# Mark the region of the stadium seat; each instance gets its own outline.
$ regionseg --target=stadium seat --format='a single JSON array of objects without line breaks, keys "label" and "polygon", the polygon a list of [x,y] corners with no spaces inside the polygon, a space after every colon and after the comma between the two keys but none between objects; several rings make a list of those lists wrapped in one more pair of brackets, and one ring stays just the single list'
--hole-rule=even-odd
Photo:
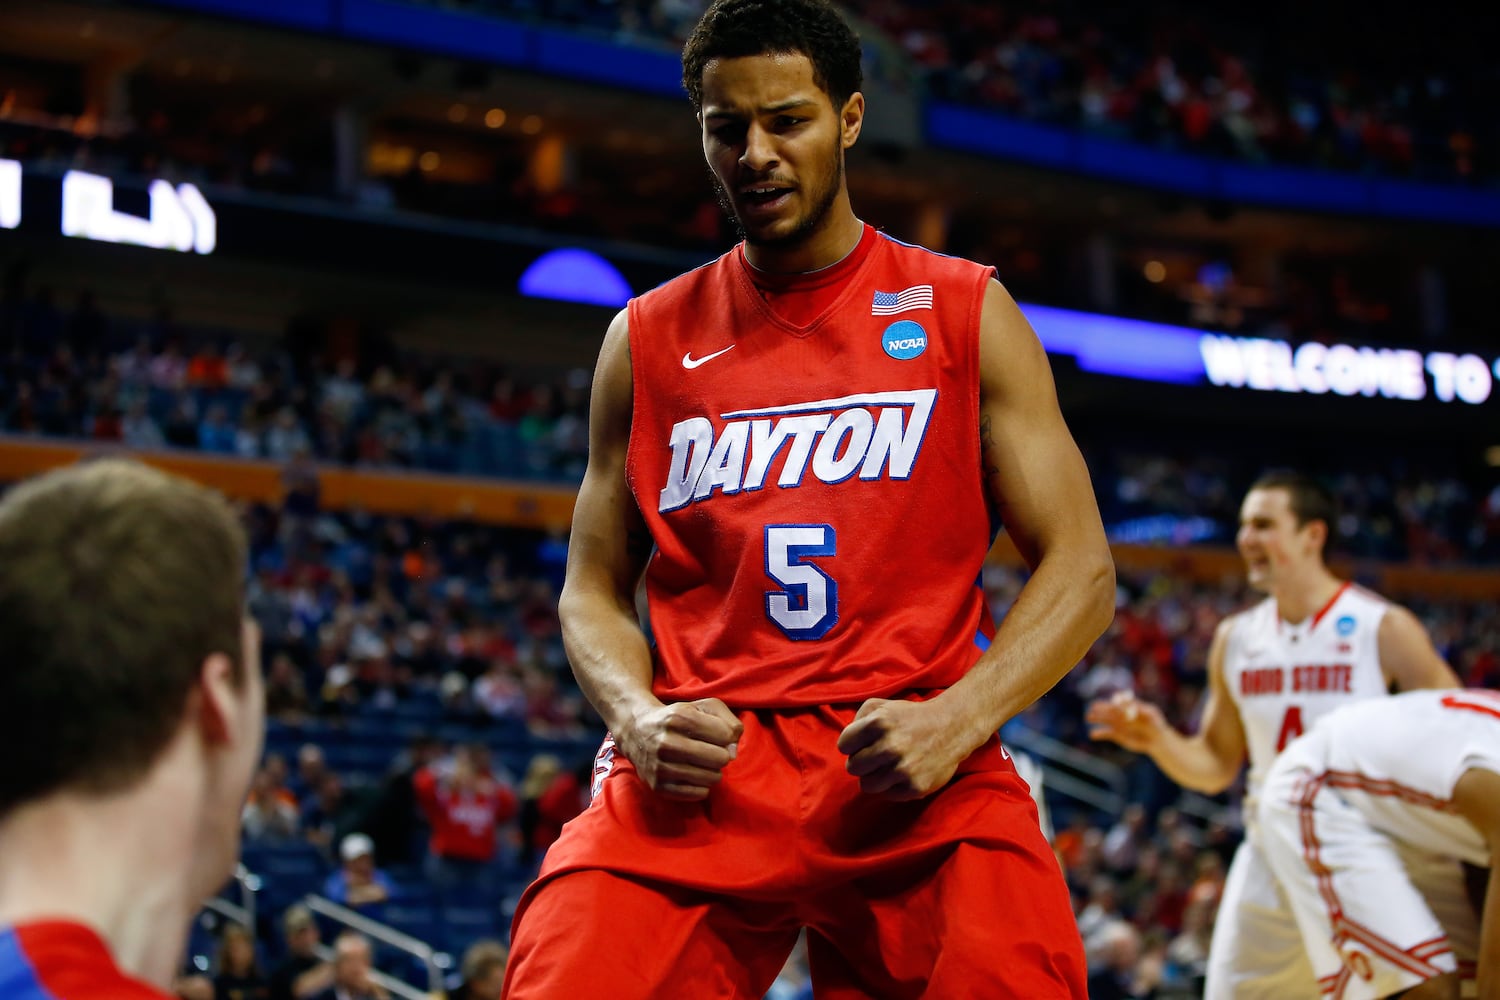
[{"label": "stadium seat", "polygon": [[395,869],[387,869],[387,875],[391,876],[395,889],[392,897],[403,907],[417,908],[434,906],[438,900],[438,895],[432,884],[420,875],[397,878],[393,873]]},{"label": "stadium seat", "polygon": [[384,910],[384,920],[392,927],[421,941],[434,947],[439,947],[444,939],[444,925],[435,906],[431,905],[414,905],[404,902],[388,904]]},{"label": "stadium seat", "polygon": [[262,878],[261,905],[274,913],[307,893],[318,891],[329,867],[327,863],[313,846],[304,842],[268,843],[246,843],[242,850],[241,860],[250,871]]},{"label": "stadium seat", "polygon": [[479,906],[449,905],[441,909],[441,917],[446,928],[448,949],[451,953],[460,954],[467,945],[480,938],[495,937],[499,931],[500,915],[498,907],[493,905]]}]

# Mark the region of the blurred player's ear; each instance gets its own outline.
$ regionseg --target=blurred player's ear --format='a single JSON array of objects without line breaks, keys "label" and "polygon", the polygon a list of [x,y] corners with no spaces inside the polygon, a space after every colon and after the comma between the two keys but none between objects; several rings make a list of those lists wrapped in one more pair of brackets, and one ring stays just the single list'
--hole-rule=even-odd
[{"label": "blurred player's ear", "polygon": [[1329,527],[1328,523],[1321,519],[1315,519],[1307,522],[1303,527],[1310,539],[1320,551],[1326,549],[1328,539]]},{"label": "blurred player's ear", "polygon": [[243,734],[238,733],[239,724],[237,705],[246,695],[242,685],[235,683],[235,671],[229,657],[221,653],[215,653],[205,658],[200,668],[200,682],[189,702],[189,712],[195,711],[205,739],[211,743],[220,744],[232,742]]}]

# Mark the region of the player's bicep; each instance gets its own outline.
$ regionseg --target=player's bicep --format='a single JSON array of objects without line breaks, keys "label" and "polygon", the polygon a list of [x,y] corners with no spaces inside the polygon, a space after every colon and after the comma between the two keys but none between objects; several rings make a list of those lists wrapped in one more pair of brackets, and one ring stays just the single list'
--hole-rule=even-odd
[{"label": "player's bicep", "polygon": [[630,601],[651,548],[650,538],[626,479],[626,461],[631,423],[632,389],[627,313],[622,310],[611,323],[600,352],[591,393],[588,464],[576,499],[568,558],[566,589],[572,597],[604,590],[624,602]]},{"label": "player's bicep", "polygon": [[1398,605],[1393,605],[1383,614],[1377,634],[1380,664],[1387,682],[1400,691],[1430,688],[1446,689],[1460,686],[1457,676],[1435,648],[1425,628],[1412,612]]},{"label": "player's bicep", "polygon": [[1108,558],[1108,549],[1088,470],[1061,414],[1049,364],[1040,341],[1008,293],[993,280],[986,289],[980,333],[980,443],[984,482],[990,501],[1026,561],[1034,567],[1042,554],[1059,545],[1077,545]]}]

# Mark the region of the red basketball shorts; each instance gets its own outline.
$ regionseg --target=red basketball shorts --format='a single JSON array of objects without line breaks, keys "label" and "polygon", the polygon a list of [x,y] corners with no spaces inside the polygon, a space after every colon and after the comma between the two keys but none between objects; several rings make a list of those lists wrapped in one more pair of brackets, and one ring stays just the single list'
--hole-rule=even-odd
[{"label": "red basketball shorts", "polygon": [[895,802],[861,792],[835,742],[856,708],[822,707],[791,711],[740,713],[745,727],[737,755],[705,802],[682,803],[660,797],[643,783],[623,755],[616,755],[590,807],[567,825],[517,908],[505,992],[507,1000],[690,998],[694,1000],[761,1000],[804,926],[807,930],[811,969],[819,1000],[927,998],[938,1000],[1085,998],[1085,961],[1065,882],[1040,828],[1029,790],[995,739],[973,754],[944,789],[918,802]]}]

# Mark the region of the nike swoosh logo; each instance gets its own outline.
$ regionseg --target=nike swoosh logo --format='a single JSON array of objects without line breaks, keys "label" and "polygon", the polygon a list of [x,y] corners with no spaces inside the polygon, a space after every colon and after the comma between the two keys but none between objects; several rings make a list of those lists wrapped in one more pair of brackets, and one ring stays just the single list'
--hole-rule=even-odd
[{"label": "nike swoosh logo", "polygon": [[724,354],[733,349],[736,345],[733,344],[721,350],[698,359],[692,359],[691,352],[685,353],[681,363],[685,369],[691,370],[696,368],[707,362]]}]

